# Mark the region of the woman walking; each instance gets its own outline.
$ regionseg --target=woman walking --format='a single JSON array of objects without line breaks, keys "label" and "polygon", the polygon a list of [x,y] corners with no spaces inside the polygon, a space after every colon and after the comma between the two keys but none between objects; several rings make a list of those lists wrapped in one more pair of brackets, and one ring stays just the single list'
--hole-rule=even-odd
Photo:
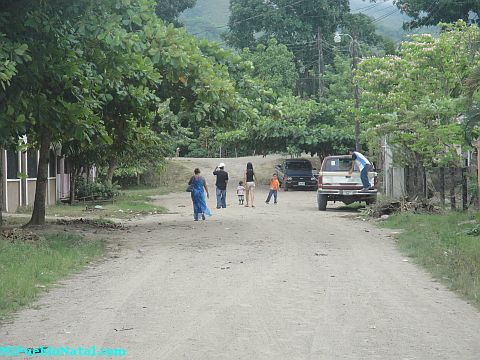
[{"label": "woman walking", "polygon": [[254,171],[253,166],[251,162],[248,162],[247,165],[246,169],[244,173],[244,181],[246,185],[246,203],[245,207],[249,207],[249,199],[252,207],[254,207],[254,191],[257,180],[256,175]]},{"label": "woman walking", "polygon": [[203,220],[205,220],[205,215],[211,216],[210,210],[208,208],[206,204],[205,195],[209,198],[209,193],[207,185],[205,180],[200,174],[200,169],[196,168],[194,171],[194,176],[191,177],[189,184],[193,186],[191,193],[192,203],[193,201],[194,216],[194,220],[198,221],[199,219],[200,214]]}]

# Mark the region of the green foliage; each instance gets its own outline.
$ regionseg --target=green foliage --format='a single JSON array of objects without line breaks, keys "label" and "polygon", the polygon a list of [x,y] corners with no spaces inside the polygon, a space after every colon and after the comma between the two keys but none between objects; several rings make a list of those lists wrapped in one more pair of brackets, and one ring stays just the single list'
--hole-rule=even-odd
[{"label": "green foliage", "polygon": [[99,199],[112,199],[119,195],[119,186],[114,184],[112,185],[106,183],[98,182],[93,182],[91,181],[87,182],[85,178],[79,175],[76,179],[76,198],[80,199],[84,198],[88,200]]},{"label": "green foliage", "polygon": [[28,46],[24,44],[13,43],[7,39],[5,34],[0,33],[0,85],[4,91],[10,85],[10,81],[17,73],[17,65],[31,60],[31,58],[28,54]]},{"label": "green foliage", "polygon": [[96,240],[85,240],[80,237],[66,234],[48,235],[44,239],[35,242],[23,241],[8,242],[0,236],[0,319],[4,319],[14,311],[30,303],[47,288],[60,279],[80,269],[91,261],[105,253],[105,242]]},{"label": "green foliage", "polygon": [[435,164],[454,165],[460,163],[456,147],[465,144],[465,137],[460,120],[466,112],[464,93],[464,83],[472,69],[472,64],[479,64],[480,52],[472,49],[471,45],[480,39],[480,33],[477,27],[468,27],[463,21],[453,25],[447,26],[437,39],[428,34],[412,36],[410,41],[402,43],[398,56],[374,57],[362,61],[356,74],[356,80],[362,90],[360,115],[365,126],[370,129],[366,136],[373,140],[370,145],[378,148],[377,136],[387,136],[396,149],[395,155],[398,162],[410,164],[420,164],[429,167]]},{"label": "green foliage", "polygon": [[447,23],[452,23],[461,19],[465,21],[468,20],[470,10],[471,11],[480,15],[480,3],[476,0],[466,0],[462,1],[450,0],[438,0],[433,5],[431,0],[397,0],[395,3],[402,12],[414,19],[403,24],[405,28],[417,28],[423,26],[436,25],[442,22]]},{"label": "green foliage", "polygon": [[480,224],[477,224],[471,227],[466,230],[465,229],[465,234],[473,236],[480,236]]},{"label": "green foliage", "polygon": [[411,257],[413,261],[425,267],[437,279],[444,283],[450,288],[480,306],[480,243],[478,237],[465,234],[465,222],[470,220],[470,214],[462,212],[453,212],[442,215],[423,215],[401,214],[390,217],[384,224],[390,228],[403,230],[398,236],[398,244],[402,252]]},{"label": "green foliage", "polygon": [[195,6],[197,0],[157,0],[158,2],[156,8],[156,14],[167,23],[173,23],[176,25],[180,24],[178,20],[179,15],[184,11]]},{"label": "green foliage", "polygon": [[[275,0],[271,1],[255,0],[231,0],[230,7],[229,29],[225,36],[228,44],[239,49],[254,48],[259,44],[267,44],[271,38],[275,38],[279,43],[288,44],[295,57],[297,69],[305,77],[311,71],[315,73],[318,67],[318,50],[315,46],[319,36],[324,40],[330,42],[338,26],[343,23],[345,17],[349,10],[349,0],[308,0],[292,4],[289,0]],[[310,94],[314,92],[314,89],[304,89]],[[326,53],[325,57],[328,63],[330,54]]]},{"label": "green foliage", "polygon": [[464,125],[464,133],[468,143],[472,143],[480,137],[480,65],[474,68],[471,73],[467,79],[466,84],[467,102],[468,110],[466,119]]},{"label": "green foliage", "polygon": [[[315,37],[317,26],[321,28],[326,38],[335,31],[338,24],[349,10],[349,2],[345,0],[311,0],[292,5],[290,1],[278,0],[265,2],[258,0],[232,0],[230,4],[231,15],[229,21],[229,32],[227,36],[229,43],[239,48],[251,47],[257,43],[266,42],[269,38],[274,37],[281,43],[301,43],[310,41]],[[252,22],[243,20],[252,16]],[[259,39],[255,37],[260,34]]]},{"label": "green foliage", "polygon": [[299,76],[296,70],[294,54],[284,45],[280,44],[274,39],[269,39],[267,46],[259,44],[253,52],[246,48],[241,55],[244,60],[252,62],[254,69],[251,75],[264,84],[266,88],[270,88],[275,91],[278,95],[292,95]]}]

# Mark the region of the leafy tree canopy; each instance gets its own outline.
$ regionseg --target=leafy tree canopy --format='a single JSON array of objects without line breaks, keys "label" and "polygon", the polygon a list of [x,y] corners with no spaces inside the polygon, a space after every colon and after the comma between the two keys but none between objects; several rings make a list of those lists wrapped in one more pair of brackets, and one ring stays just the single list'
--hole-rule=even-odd
[{"label": "leafy tree canopy", "polygon": [[168,23],[172,23],[179,27],[180,24],[178,18],[181,13],[187,9],[195,6],[197,0],[157,0],[158,2],[156,8],[156,14],[163,20]]},{"label": "leafy tree canopy", "polygon": [[480,2],[477,0],[398,0],[394,1],[394,2],[401,11],[414,19],[403,24],[405,29],[416,28],[423,26],[436,25],[440,23],[440,22],[449,23],[455,22],[461,19],[465,21],[469,19],[469,12],[473,12],[480,15]]},{"label": "leafy tree canopy", "polygon": [[[380,136],[388,136],[389,141],[397,146],[397,160],[406,163],[416,163],[427,167],[437,164],[445,164],[456,165],[459,161],[456,147],[464,144],[466,140],[462,127],[467,111],[464,86],[475,65],[480,65],[480,50],[474,46],[480,39],[480,30],[476,27],[469,27],[461,21],[455,24],[445,26],[438,39],[426,34],[413,36],[411,40],[401,44],[398,56],[376,57],[366,59],[361,62],[355,78],[362,90],[361,117],[365,126],[370,129],[371,139],[376,139]],[[378,144],[373,142],[369,145],[375,148]]]},{"label": "leafy tree canopy", "polygon": [[345,14],[349,12],[349,0],[310,0],[293,2],[289,0],[232,0],[230,4],[231,15],[229,21],[229,30],[226,36],[227,42],[237,48],[254,47],[259,43],[267,43],[270,38],[275,38],[282,44],[301,44],[295,52],[297,58],[310,59],[313,51],[307,44],[316,39],[318,27],[321,31],[324,38],[330,38],[344,18]]},{"label": "leafy tree canopy", "polygon": [[269,39],[267,46],[259,43],[253,52],[246,48],[241,55],[244,60],[251,61],[254,67],[253,76],[264,83],[267,88],[272,88],[278,95],[291,95],[295,89],[295,85],[298,79],[298,72],[296,71],[294,55],[285,45],[280,44],[274,39]]}]

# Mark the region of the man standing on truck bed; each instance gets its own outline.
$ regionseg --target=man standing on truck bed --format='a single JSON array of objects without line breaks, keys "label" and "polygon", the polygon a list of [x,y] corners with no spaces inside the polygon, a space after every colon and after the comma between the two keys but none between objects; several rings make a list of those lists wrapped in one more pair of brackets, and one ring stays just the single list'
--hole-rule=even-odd
[{"label": "man standing on truck bed", "polygon": [[349,153],[352,157],[352,165],[349,174],[352,174],[356,163],[360,171],[360,175],[363,187],[361,191],[367,191],[371,189],[371,185],[368,178],[368,173],[371,167],[370,161],[362,154],[354,149],[349,149]]},{"label": "man standing on truck bed", "polygon": [[220,163],[212,174],[216,176],[216,189],[217,209],[226,208],[226,191],[229,178],[227,173],[224,169],[225,165],[224,163]]}]

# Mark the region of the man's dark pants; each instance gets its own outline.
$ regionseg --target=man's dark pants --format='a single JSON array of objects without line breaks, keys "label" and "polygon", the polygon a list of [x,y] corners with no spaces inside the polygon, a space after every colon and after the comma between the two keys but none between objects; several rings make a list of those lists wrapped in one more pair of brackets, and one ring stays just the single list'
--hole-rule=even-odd
[{"label": "man's dark pants", "polygon": [[217,187],[216,190],[217,208],[226,208],[226,190],[222,190]]},{"label": "man's dark pants", "polygon": [[368,189],[372,186],[371,185],[368,178],[368,174],[370,166],[371,165],[365,165],[361,172],[361,179],[363,186],[364,189]]}]

